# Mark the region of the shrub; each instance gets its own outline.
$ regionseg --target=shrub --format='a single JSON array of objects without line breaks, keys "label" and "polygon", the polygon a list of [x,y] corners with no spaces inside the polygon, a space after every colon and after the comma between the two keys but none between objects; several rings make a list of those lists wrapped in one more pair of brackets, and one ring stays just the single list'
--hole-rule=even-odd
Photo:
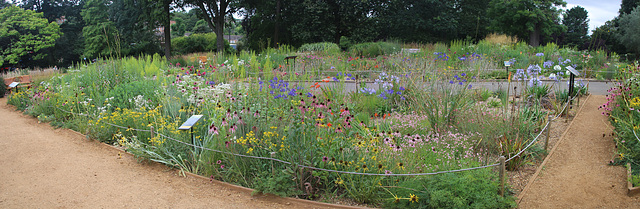
[{"label": "shrub", "polygon": [[499,188],[499,184],[494,174],[487,169],[475,171],[467,172],[451,173],[426,177],[405,181],[395,188],[388,191],[393,193],[394,197],[386,200],[385,205],[386,208],[515,208],[516,204],[513,197],[503,197],[498,194]]},{"label": "shrub", "polygon": [[319,43],[305,44],[300,47],[298,51],[301,52],[322,52],[328,54],[333,54],[338,53],[341,51],[339,46],[337,44],[328,42],[321,42]]},{"label": "shrub", "polygon": [[[201,34],[193,34],[187,37],[178,37],[172,39],[172,49],[176,55],[192,53],[199,52],[206,52],[217,51],[217,42],[215,33],[203,33]],[[225,52],[229,53],[233,51],[228,42],[225,41]]]},{"label": "shrub", "polygon": [[0,98],[3,98],[5,96],[6,92],[6,87],[4,83],[4,78],[1,76],[0,75],[0,80],[3,81],[1,84],[0,82]]},{"label": "shrub", "polygon": [[376,57],[382,55],[387,55],[395,53],[400,51],[401,47],[398,43],[384,42],[370,42],[364,43],[354,45],[348,50],[352,56],[362,57],[360,56],[369,57]]}]

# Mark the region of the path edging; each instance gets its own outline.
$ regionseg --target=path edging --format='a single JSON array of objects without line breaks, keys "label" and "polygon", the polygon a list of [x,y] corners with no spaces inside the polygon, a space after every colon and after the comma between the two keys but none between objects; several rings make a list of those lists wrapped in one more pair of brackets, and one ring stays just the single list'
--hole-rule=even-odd
[{"label": "path edging", "polygon": [[[314,201],[289,197],[284,197],[278,196],[271,194],[263,194],[262,195],[268,198],[280,198],[287,201],[294,202],[316,206],[321,207],[325,207],[347,209],[357,209],[368,208],[366,207],[351,206],[328,203]],[[186,171],[181,171],[186,175],[185,178],[188,176],[197,179],[208,181],[239,192],[249,193],[252,194],[255,190],[253,189],[225,182],[213,179]],[[84,137],[92,141],[96,142],[101,146],[105,147],[112,150],[125,153],[125,154],[135,158],[136,156],[120,148],[92,139],[86,135],[71,129],[66,129],[76,134]],[[150,163],[156,163],[160,165],[164,166],[177,172],[177,169],[169,167],[164,164],[154,161],[150,161]]]},{"label": "path edging", "polygon": [[[536,171],[530,179],[530,180],[522,191],[518,196],[518,201],[517,199],[518,205],[519,205],[523,198],[526,192],[531,186],[535,181],[544,167],[552,156],[555,151],[560,144],[561,144],[569,130],[570,130],[574,122],[575,117],[574,117],[558,141],[540,165],[536,170]],[[576,117],[579,113],[581,113],[584,107],[590,98],[592,94],[589,94],[580,108],[576,113]]]}]

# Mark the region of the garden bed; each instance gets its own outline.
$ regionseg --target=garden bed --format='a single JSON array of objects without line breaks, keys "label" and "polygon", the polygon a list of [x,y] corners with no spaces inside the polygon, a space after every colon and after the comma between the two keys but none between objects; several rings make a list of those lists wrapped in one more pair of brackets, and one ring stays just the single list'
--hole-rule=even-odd
[{"label": "garden bed", "polygon": [[[260,192],[317,200],[347,198],[356,202],[389,207],[411,207],[428,203],[434,207],[455,207],[474,204],[478,207],[502,208],[514,206],[512,194],[517,192],[523,173],[514,174],[516,189],[506,197],[500,196],[497,174],[486,168],[493,167],[498,156],[508,156],[507,169],[529,173],[528,163],[545,154],[538,144],[525,151],[521,151],[541,129],[547,114],[557,114],[567,96],[566,91],[557,91],[537,80],[543,68],[532,63],[527,71],[519,69],[513,78],[526,88],[517,90],[519,97],[510,99],[506,90],[472,89],[473,82],[479,81],[473,69],[459,69],[483,62],[479,55],[451,61],[442,53],[438,53],[438,65],[408,73],[398,65],[432,62],[431,59],[402,59],[396,55],[379,60],[338,57],[325,60],[337,65],[329,67],[312,56],[303,62],[312,70],[280,66],[275,68],[269,57],[252,55],[247,59],[232,57],[224,62],[208,61],[211,65],[198,67],[167,63],[156,57],[102,61],[77,69],[66,75],[56,76],[29,91],[11,95],[9,103],[45,122],[79,131],[108,144],[118,144],[137,156],[163,163],[181,170],[252,188]],[[345,82],[351,81],[358,66],[365,68],[381,66],[382,72],[370,69],[376,77],[374,86],[357,86],[355,91],[345,89]],[[193,115],[202,115],[202,120],[189,131],[178,130],[181,124]],[[325,79],[320,82],[289,82],[297,78]],[[451,203],[450,198],[459,198],[459,202]],[[563,59],[561,65],[571,62]],[[587,91],[581,85],[579,91]]]},{"label": "garden bed", "polygon": [[628,190],[627,194],[630,196],[634,196],[640,194],[640,186],[634,186],[631,180],[632,178],[632,173],[631,164],[629,163],[627,163],[627,190]]}]

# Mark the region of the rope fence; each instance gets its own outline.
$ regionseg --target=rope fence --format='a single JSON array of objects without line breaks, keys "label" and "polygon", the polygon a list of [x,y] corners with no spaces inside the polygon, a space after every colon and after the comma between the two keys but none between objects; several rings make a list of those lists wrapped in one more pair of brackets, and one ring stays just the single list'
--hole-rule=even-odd
[{"label": "rope fence", "polygon": [[[575,96],[569,99],[563,108],[552,120],[550,115],[544,127],[530,143],[516,154],[505,160],[505,156],[500,156],[498,163],[475,167],[426,173],[408,173],[404,174],[382,173],[368,173],[344,171],[331,169],[326,169],[294,163],[279,159],[270,157],[264,157],[240,154],[213,149],[185,142],[168,136],[161,133],[156,133],[159,136],[181,144],[195,148],[219,153],[239,157],[273,161],[302,168],[335,173],[355,175],[374,176],[421,176],[434,175],[467,171],[500,166],[499,172],[501,187],[500,195],[504,195],[505,167],[506,163],[518,157],[536,143],[543,132],[550,130],[550,122],[557,119],[566,111],[570,101],[573,101],[577,97]],[[150,132],[152,136],[154,135],[153,126],[151,130],[131,128],[118,125],[102,121],[100,122],[115,127],[130,130],[145,132]],[[74,115],[89,117],[96,119],[96,116],[92,116],[84,113],[75,113],[51,106],[52,107],[67,113]]]}]

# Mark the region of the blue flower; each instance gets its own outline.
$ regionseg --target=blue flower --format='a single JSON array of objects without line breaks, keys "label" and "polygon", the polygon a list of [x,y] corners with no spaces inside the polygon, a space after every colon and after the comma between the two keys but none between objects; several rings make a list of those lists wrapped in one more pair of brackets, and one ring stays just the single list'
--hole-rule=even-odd
[{"label": "blue flower", "polygon": [[399,87],[399,88],[400,91],[404,91],[406,89],[403,87]]},{"label": "blue flower", "polygon": [[313,94],[309,92],[307,93],[307,97],[313,97]]},{"label": "blue flower", "polygon": [[461,76],[466,76],[466,73],[461,73]]},{"label": "blue flower", "polygon": [[461,85],[465,84],[462,82],[457,83],[460,85]]},{"label": "blue flower", "polygon": [[392,89],[390,89],[386,91],[388,92],[386,93],[390,94],[394,94],[394,90]]},{"label": "blue flower", "polygon": [[544,56],[544,53],[538,53],[535,55],[539,57]]},{"label": "blue flower", "polygon": [[449,81],[450,84],[454,84],[454,81],[452,80]]}]

